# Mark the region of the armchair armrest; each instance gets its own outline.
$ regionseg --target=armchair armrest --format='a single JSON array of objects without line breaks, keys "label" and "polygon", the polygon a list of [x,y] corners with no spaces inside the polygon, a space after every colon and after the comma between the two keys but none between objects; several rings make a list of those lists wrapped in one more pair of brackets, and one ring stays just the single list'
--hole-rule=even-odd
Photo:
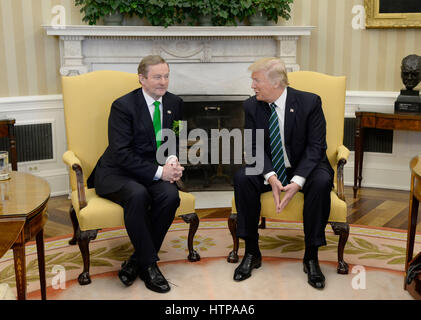
[{"label": "armchair armrest", "polygon": [[337,160],[338,164],[341,160],[345,160],[345,164],[349,156],[350,152],[348,148],[343,145],[339,145],[337,149]]},{"label": "armchair armrest", "polygon": [[337,149],[337,184],[338,196],[341,200],[345,201],[344,188],[344,181],[343,174],[344,166],[346,163],[350,153],[349,149],[344,146],[345,145],[340,145]]},{"label": "armchair armrest", "polygon": [[76,177],[77,187],[79,206],[80,209],[84,208],[87,205],[85,193],[85,189],[83,176],[83,172],[81,164],[81,162],[76,156],[73,151],[68,150],[63,154],[62,158],[64,162],[68,165],[75,171]]}]

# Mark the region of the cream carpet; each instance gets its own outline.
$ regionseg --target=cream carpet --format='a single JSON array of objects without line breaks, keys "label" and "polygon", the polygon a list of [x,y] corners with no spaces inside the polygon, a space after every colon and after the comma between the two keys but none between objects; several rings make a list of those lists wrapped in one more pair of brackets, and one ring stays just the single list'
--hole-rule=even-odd
[{"label": "cream carpet", "polygon": [[[131,287],[126,287],[118,280],[117,273],[122,262],[131,254],[132,248],[124,229],[107,230],[99,233],[97,239],[91,243],[91,272],[92,284],[81,287],[76,280],[83,267],[78,247],[67,245],[68,238],[46,240],[47,299],[69,300],[111,299],[115,300],[132,299],[216,300],[254,300],[325,299],[334,300],[413,299],[403,288],[406,233],[402,231],[351,226],[351,233],[345,251],[345,259],[350,267],[349,275],[340,275],[336,273],[337,238],[328,226],[326,231],[328,244],[319,254],[322,269],[326,277],[326,288],[320,291],[307,284],[307,276],[302,270],[303,244],[302,223],[268,221],[266,230],[260,230],[260,246],[264,257],[262,267],[254,270],[251,278],[239,283],[232,280],[234,270],[238,264],[226,263],[226,257],[232,246],[232,240],[225,220],[202,221],[195,238],[195,247],[202,257],[200,262],[191,263],[186,260],[187,224],[182,222],[173,224],[166,238],[160,254],[160,268],[171,284],[171,292],[164,294],[158,294],[147,289],[139,278]],[[40,299],[35,245],[30,243],[27,248],[28,299]],[[13,256],[11,250],[0,261],[0,282],[7,283],[15,292],[14,281]],[[421,235],[417,235],[415,250],[419,251],[421,247]],[[240,247],[240,255],[244,252]]]}]

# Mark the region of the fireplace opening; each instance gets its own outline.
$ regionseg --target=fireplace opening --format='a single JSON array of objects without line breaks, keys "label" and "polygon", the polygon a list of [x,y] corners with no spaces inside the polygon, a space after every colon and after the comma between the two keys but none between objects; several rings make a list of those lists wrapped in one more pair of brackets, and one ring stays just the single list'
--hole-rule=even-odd
[{"label": "fireplace opening", "polygon": [[[187,157],[187,161],[183,165],[185,169],[183,181],[186,187],[190,191],[222,191],[233,190],[233,177],[236,171],[241,167],[244,162],[243,157],[243,152],[238,152],[234,145],[240,142],[231,135],[228,140],[221,137],[214,137],[213,143],[211,137],[217,132],[224,134],[231,133],[236,134],[241,136],[241,144],[243,141],[244,115],[242,104],[250,96],[244,95],[182,95],[181,97],[184,101],[183,120],[187,122],[187,153],[193,148],[200,149],[194,154],[208,161],[192,162],[190,157]],[[204,136],[198,137],[194,137],[194,129],[199,129],[208,138],[203,140]],[[222,152],[222,148],[226,147],[229,142],[229,154]],[[199,155],[203,149],[205,154]]]}]

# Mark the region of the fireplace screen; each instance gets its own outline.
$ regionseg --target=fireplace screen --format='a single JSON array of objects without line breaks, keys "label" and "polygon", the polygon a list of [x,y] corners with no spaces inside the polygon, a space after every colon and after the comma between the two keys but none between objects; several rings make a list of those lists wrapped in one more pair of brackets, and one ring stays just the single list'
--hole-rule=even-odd
[{"label": "fireplace screen", "polygon": [[[182,97],[184,101],[183,120],[187,122],[187,149],[189,155],[183,165],[185,168],[183,180],[189,191],[207,190],[211,191],[233,190],[233,176],[236,170],[242,165],[243,161],[242,156],[243,152],[238,150],[239,144],[242,148],[242,139],[244,124],[244,115],[242,105],[243,101],[250,97],[243,95],[239,96],[209,95],[186,95]],[[192,154],[197,161],[193,161]],[[193,149],[198,151],[192,153]],[[196,159],[200,159],[199,163]]]}]

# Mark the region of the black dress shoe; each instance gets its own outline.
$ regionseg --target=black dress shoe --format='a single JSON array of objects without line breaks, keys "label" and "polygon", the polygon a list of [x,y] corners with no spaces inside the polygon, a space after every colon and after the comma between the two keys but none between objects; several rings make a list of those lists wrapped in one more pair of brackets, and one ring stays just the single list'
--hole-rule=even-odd
[{"label": "black dress shoe", "polygon": [[133,283],[136,279],[138,275],[139,271],[138,265],[137,264],[134,260],[130,259],[122,263],[122,269],[119,271],[118,276],[122,283],[128,286],[132,285]]},{"label": "black dress shoe", "polygon": [[242,261],[239,266],[235,269],[234,276],[234,280],[237,281],[241,281],[246,279],[250,277],[251,275],[252,269],[256,268],[256,269],[260,267],[261,265],[261,255],[253,255],[249,253],[246,253],[242,260]]},{"label": "black dress shoe", "polygon": [[139,277],[144,281],[147,288],[155,292],[162,293],[164,293],[170,291],[170,287],[167,281],[160,271],[156,263],[153,263],[153,264],[149,266],[144,270],[139,273]]},{"label": "black dress shoe", "polygon": [[308,283],[312,286],[317,289],[323,289],[325,286],[325,278],[321,270],[319,265],[318,260],[309,260],[307,261],[303,261],[303,268],[305,273],[307,273],[308,279]]}]

